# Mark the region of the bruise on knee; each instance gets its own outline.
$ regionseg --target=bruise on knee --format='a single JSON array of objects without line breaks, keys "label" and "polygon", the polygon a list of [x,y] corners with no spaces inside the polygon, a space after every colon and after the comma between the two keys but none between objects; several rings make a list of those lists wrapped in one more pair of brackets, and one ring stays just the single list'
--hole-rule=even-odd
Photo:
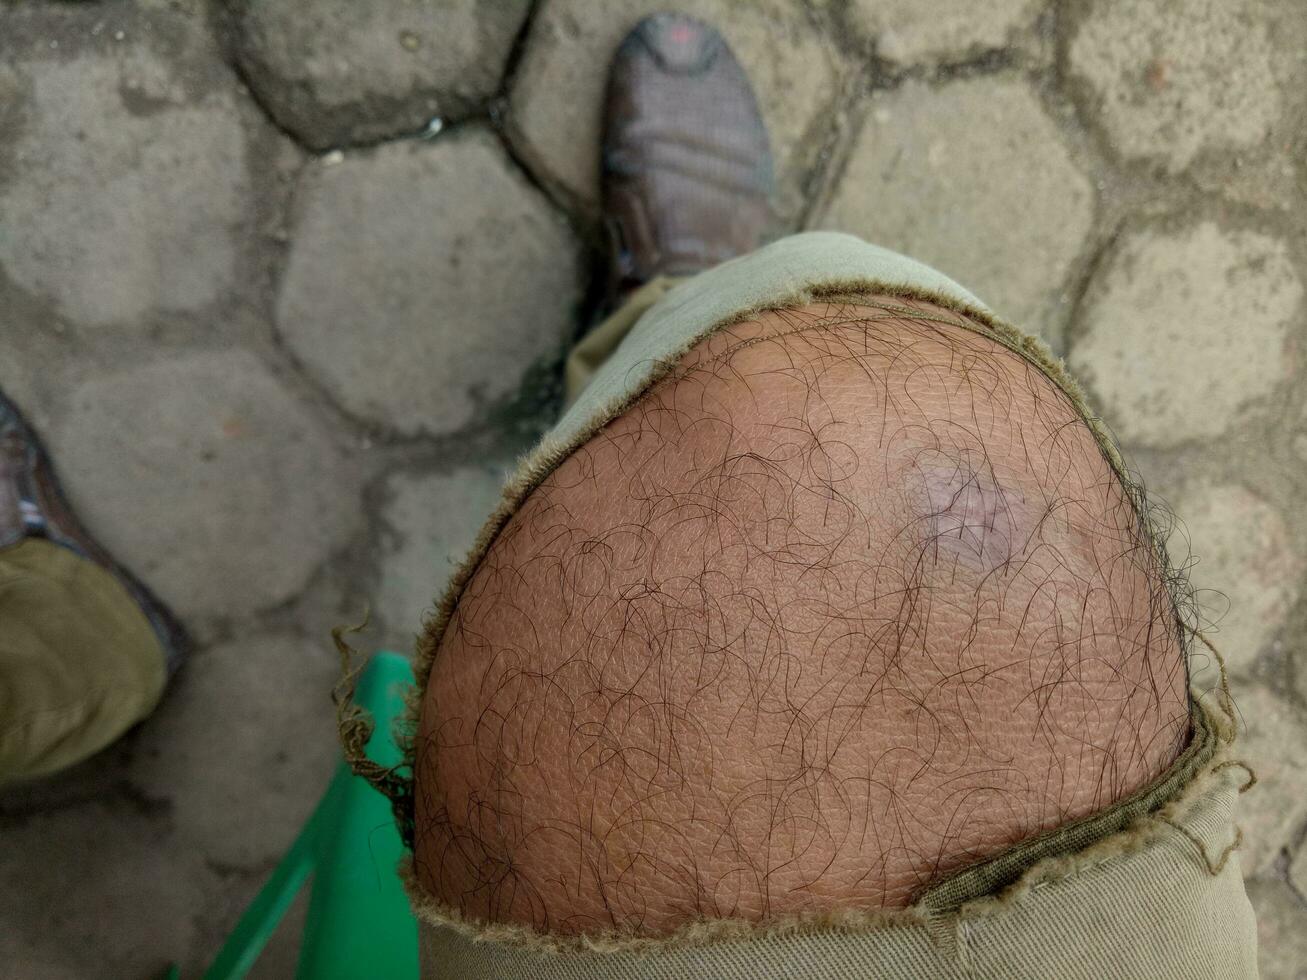
[{"label": "bruise on knee", "polygon": [[974,330],[876,307],[825,304],[764,314],[700,342],[672,373],[560,465],[510,519],[467,584],[440,644],[426,696],[417,747],[416,872],[431,893],[469,916],[573,933],[616,929],[658,935],[699,917],[764,917],[845,907],[900,908],[937,878],[1128,795],[1169,765],[1188,734],[1185,678],[1174,604],[1132,501],[1073,405],[1031,363]]}]

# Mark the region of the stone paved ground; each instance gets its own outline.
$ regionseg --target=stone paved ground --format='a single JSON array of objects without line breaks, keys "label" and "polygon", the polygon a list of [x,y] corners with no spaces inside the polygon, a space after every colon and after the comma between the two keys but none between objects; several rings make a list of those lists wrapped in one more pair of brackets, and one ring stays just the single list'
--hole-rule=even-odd
[{"label": "stone paved ground", "polygon": [[[356,0],[9,2],[0,7],[0,380],[48,435],[75,500],[97,533],[183,613],[203,647],[158,716],[105,754],[55,781],[0,796],[0,973],[22,978],[145,977],[173,956],[192,970],[206,960],[303,819],[333,765],[328,627],[374,606],[373,642],[408,649],[423,610],[494,496],[502,472],[556,411],[558,358],[577,327],[597,238],[595,143],[605,61],[618,39],[655,2]],[[781,226],[844,228],[933,262],[1051,341],[1081,375],[1146,480],[1182,516],[1171,546],[1191,567],[1201,611],[1228,652],[1263,789],[1247,799],[1244,865],[1260,913],[1265,977],[1307,976],[1307,507],[1307,333],[1303,299],[1307,254],[1307,8],[1298,0],[811,0],[696,0],[686,5],[720,22],[756,81],[778,153]],[[276,940],[259,973],[287,976],[296,946],[289,930]]]}]

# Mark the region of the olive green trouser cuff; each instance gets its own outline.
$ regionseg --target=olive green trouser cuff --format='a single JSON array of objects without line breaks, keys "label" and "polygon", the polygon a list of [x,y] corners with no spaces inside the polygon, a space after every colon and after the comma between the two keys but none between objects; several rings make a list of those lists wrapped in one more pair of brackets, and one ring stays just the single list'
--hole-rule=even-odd
[{"label": "olive green trouser cuff", "polygon": [[109,572],[70,550],[43,539],[29,538],[0,551],[0,784],[49,774],[85,759],[106,746],[151,712],[161,695],[166,681],[163,650],[149,622],[125,589]]}]

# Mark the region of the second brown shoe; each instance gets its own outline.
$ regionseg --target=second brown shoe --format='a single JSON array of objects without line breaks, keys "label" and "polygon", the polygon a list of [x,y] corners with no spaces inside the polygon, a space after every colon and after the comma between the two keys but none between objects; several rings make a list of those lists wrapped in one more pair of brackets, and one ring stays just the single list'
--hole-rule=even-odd
[{"label": "second brown shoe", "polygon": [[613,61],[605,110],[602,167],[603,214],[610,239],[614,294],[621,295],[659,275],[691,275],[759,247],[772,218],[769,201],[774,183],[772,159],[766,129],[749,80],[718,30],[678,12],[647,17],[624,40]]}]

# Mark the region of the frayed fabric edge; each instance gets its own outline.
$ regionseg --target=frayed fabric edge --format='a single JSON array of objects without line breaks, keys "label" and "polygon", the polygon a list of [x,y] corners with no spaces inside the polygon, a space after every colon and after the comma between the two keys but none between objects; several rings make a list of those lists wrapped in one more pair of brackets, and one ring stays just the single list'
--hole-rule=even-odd
[{"label": "frayed fabric edge", "polygon": [[1209,875],[1215,876],[1221,873],[1230,854],[1238,849],[1243,837],[1240,833],[1216,856],[1210,855],[1186,827],[1186,818],[1212,793],[1221,789],[1232,780],[1240,780],[1239,794],[1255,785],[1257,777],[1249,765],[1236,757],[1228,745],[1214,755],[1210,763],[1197,773],[1179,796],[1152,813],[1138,818],[1120,832],[1093,843],[1074,853],[1046,858],[1032,865],[1017,881],[995,894],[973,900],[962,905],[956,912],[958,919],[974,919],[996,914],[1032,895],[1040,889],[1091,870],[1112,860],[1130,855],[1165,837],[1179,835],[1187,838],[1195,847],[1195,857]]},{"label": "frayed fabric edge", "polygon": [[882,910],[851,907],[760,921],[732,918],[696,920],[665,936],[651,937],[616,931],[571,935],[542,932],[527,925],[491,922],[467,917],[429,894],[420,883],[411,856],[405,858],[399,870],[417,921],[431,927],[449,929],[468,942],[504,944],[543,955],[590,954],[653,954],[684,948],[731,942],[769,940],[826,932],[857,933],[910,926],[927,929],[943,952],[948,953],[962,924],[1002,914],[1048,887],[1137,852],[1167,836],[1185,836],[1196,848],[1195,860],[1200,860],[1208,874],[1215,876],[1223,872],[1227,858],[1239,847],[1240,835],[1217,856],[1209,855],[1194,833],[1186,828],[1187,817],[1213,793],[1224,789],[1232,779],[1242,779],[1238,793],[1243,793],[1257,781],[1250,767],[1233,755],[1232,739],[1209,709],[1205,710],[1222,745],[1174,798],[1120,830],[1075,852],[1042,859],[1031,865],[1017,881],[993,894],[974,899],[946,912],[930,906],[929,896],[906,909]]},{"label": "frayed fabric edge", "polygon": [[418,921],[429,926],[448,929],[470,942],[507,944],[531,952],[553,955],[580,954],[654,954],[665,950],[768,938],[781,938],[829,931],[858,932],[883,928],[927,925],[924,916],[915,908],[896,910],[836,909],[819,913],[790,915],[760,922],[737,918],[703,919],[685,924],[666,936],[650,937],[615,930],[595,933],[571,935],[541,932],[529,926],[473,919],[463,916],[457,909],[444,905],[425,891],[418,880],[411,856],[400,865],[400,875]]}]

